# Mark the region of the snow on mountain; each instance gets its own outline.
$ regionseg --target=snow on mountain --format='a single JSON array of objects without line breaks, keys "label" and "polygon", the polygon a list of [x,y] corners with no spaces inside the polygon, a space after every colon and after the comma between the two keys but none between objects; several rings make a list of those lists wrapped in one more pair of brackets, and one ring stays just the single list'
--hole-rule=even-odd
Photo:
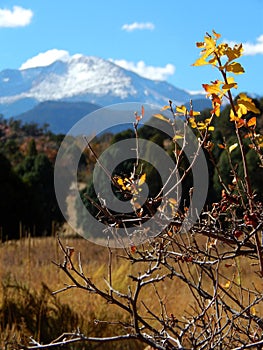
[{"label": "snow on mountain", "polygon": [[0,73],[0,112],[8,117],[14,113],[19,114],[26,111],[41,102],[48,101],[88,102],[103,106],[110,104],[122,102],[133,102],[150,103],[162,106],[170,99],[179,104],[187,103],[191,99],[203,99],[203,95],[191,95],[186,91],[179,89],[168,83],[163,81],[156,81],[144,78],[135,73],[120,67],[113,62],[96,57],[77,54],[62,60],[58,60],[47,66],[15,70],[5,70]]},{"label": "snow on mountain", "polygon": [[137,92],[132,85],[131,78],[124,73],[119,67],[109,62],[99,58],[93,57],[87,57],[77,55],[79,56],[74,56],[67,62],[62,62],[58,61],[50,66],[55,66],[53,70],[46,75],[45,78],[33,85],[28,93],[28,97],[34,97],[40,101],[51,100],[58,100],[73,97],[78,95],[93,94],[101,96],[111,93],[117,97],[124,99],[129,95],[133,95]]}]

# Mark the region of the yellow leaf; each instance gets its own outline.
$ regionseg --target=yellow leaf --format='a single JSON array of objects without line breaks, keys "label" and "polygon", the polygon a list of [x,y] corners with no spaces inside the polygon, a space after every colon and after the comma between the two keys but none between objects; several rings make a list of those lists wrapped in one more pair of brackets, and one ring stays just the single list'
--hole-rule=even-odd
[{"label": "yellow leaf", "polygon": [[232,88],[235,88],[235,90],[238,86],[236,82],[235,81],[234,77],[228,77],[227,79],[227,83],[226,83],[222,85],[222,89],[226,91],[224,92],[226,92]]},{"label": "yellow leaf", "polygon": [[205,60],[204,56],[203,56],[199,58],[191,65],[194,66],[199,66],[208,65],[209,63]]},{"label": "yellow leaf", "polygon": [[238,143],[235,143],[229,147],[229,153],[230,153],[235,149],[238,147]]},{"label": "yellow leaf", "polygon": [[215,127],[214,129],[214,126],[209,126],[208,129],[210,131],[214,131]]},{"label": "yellow leaf", "polygon": [[256,315],[256,311],[255,307],[251,307],[251,313],[254,317]]},{"label": "yellow leaf", "polygon": [[204,40],[205,40],[206,47],[206,51],[208,51],[215,48],[216,44],[216,41],[210,36],[205,36]]},{"label": "yellow leaf", "polygon": [[125,190],[129,190],[128,187],[129,183],[127,186],[127,188],[125,184],[125,183],[122,178],[118,177],[117,180],[118,185],[123,189],[121,190],[127,191]]},{"label": "yellow leaf", "polygon": [[161,114],[154,114],[153,116],[161,120],[168,122],[171,120],[167,118]]},{"label": "yellow leaf", "polygon": [[216,56],[215,55],[207,62],[210,64],[215,66],[217,64],[218,60]]},{"label": "yellow leaf", "polygon": [[235,81],[235,78],[233,77],[227,77],[227,84],[231,84],[235,83],[236,85]]},{"label": "yellow leaf", "polygon": [[224,43],[221,44],[217,46],[217,52],[216,50],[217,56],[221,57],[225,55],[228,48],[228,44]]},{"label": "yellow leaf", "polygon": [[192,108],[189,112],[189,116],[193,117],[201,115],[202,114],[198,111],[193,111]]},{"label": "yellow leaf", "polygon": [[213,240],[215,241],[209,242],[208,247],[209,249],[213,249],[216,245],[217,243],[217,239]]},{"label": "yellow leaf", "polygon": [[231,283],[232,282],[228,280],[224,285],[222,285],[223,288],[228,289],[230,287]]},{"label": "yellow leaf", "polygon": [[183,139],[185,137],[181,134],[178,134],[174,136],[173,139],[174,141],[179,139]]},{"label": "yellow leaf", "polygon": [[169,198],[168,202],[169,200],[169,204],[170,203],[174,205],[175,205],[177,204],[177,200],[173,198]]},{"label": "yellow leaf", "polygon": [[240,58],[238,57],[242,56],[243,49],[242,44],[237,44],[239,45],[235,45],[234,48],[228,47],[226,51],[226,56],[227,54],[228,60],[229,62],[234,60],[235,59]]},{"label": "yellow leaf", "polygon": [[241,109],[236,106],[235,105],[235,110],[234,112],[232,108],[230,111],[230,121],[239,121],[240,117],[241,119],[242,113]]},{"label": "yellow leaf", "polygon": [[224,94],[224,93],[221,88],[222,87],[220,87],[223,82],[218,80],[214,82],[213,83],[212,85],[206,84],[202,84],[203,87],[208,94],[208,96],[212,95],[213,94],[217,95],[218,94]]},{"label": "yellow leaf", "polygon": [[256,114],[259,114],[260,112],[261,111],[257,108],[256,107],[253,102],[252,99],[245,99],[241,98],[243,99],[238,99],[237,103],[238,103],[239,106],[243,106],[247,111],[250,111]]},{"label": "yellow leaf", "polygon": [[237,89],[237,84],[234,80],[231,84],[230,82],[227,84],[222,85],[222,89],[226,91],[227,91],[234,88]]},{"label": "yellow leaf", "polygon": [[239,98],[244,100],[251,101],[252,101],[252,99],[248,97],[245,93],[240,93],[239,96]]},{"label": "yellow leaf", "polygon": [[123,178],[118,178],[117,181],[117,183],[121,186],[125,185],[124,184],[123,180],[121,179]]},{"label": "yellow leaf", "polygon": [[260,146],[258,147],[263,148],[263,135],[259,134],[255,135],[255,140],[257,144],[257,146]]},{"label": "yellow leaf", "polygon": [[206,124],[202,122],[199,122],[197,123],[198,129],[202,130],[206,128]]},{"label": "yellow leaf", "polygon": [[227,64],[226,67],[226,71],[235,73],[236,74],[243,74],[245,71],[243,67],[242,67],[240,63],[234,62],[230,64]]},{"label": "yellow leaf", "polygon": [[146,178],[146,174],[145,172],[142,176],[141,174],[140,180],[139,178],[138,186],[142,186],[145,182]]},{"label": "yellow leaf", "polygon": [[179,113],[183,113],[181,114],[186,115],[188,111],[186,107],[183,105],[181,106],[176,106],[176,112]]},{"label": "yellow leaf", "polygon": [[189,121],[192,128],[197,128],[197,125],[194,118],[192,117],[193,118],[189,118]]}]

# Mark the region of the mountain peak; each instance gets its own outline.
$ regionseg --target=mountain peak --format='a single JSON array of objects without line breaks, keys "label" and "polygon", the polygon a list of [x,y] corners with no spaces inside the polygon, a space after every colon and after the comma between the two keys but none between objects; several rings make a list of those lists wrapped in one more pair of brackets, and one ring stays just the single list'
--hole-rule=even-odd
[{"label": "mountain peak", "polygon": [[0,113],[4,113],[5,116],[13,116],[15,112],[19,114],[35,106],[40,102],[48,101],[88,102],[103,106],[116,103],[125,102],[135,102],[148,103],[161,106],[165,104],[171,99],[178,104],[183,104],[192,99],[204,97],[200,95],[192,96],[187,92],[172,85],[164,81],[152,80],[145,78],[114,63],[113,61],[94,56],[87,56],[80,54],[70,55],[67,51],[59,50],[50,50],[45,53],[40,54],[27,61],[21,66],[19,70],[5,70],[0,73]]}]

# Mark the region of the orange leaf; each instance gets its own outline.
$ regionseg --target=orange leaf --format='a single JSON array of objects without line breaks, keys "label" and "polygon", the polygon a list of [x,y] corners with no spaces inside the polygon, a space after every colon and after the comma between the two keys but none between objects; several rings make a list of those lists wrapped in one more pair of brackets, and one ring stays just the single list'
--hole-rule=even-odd
[{"label": "orange leaf", "polygon": [[144,106],[142,106],[141,109],[141,115],[143,118],[145,111]]},{"label": "orange leaf", "polygon": [[162,109],[162,111],[165,110],[170,109],[172,107],[169,105],[164,105],[166,106],[162,107],[161,111]]},{"label": "orange leaf", "polygon": [[[71,247],[67,246],[66,249],[67,256],[70,260],[71,259],[74,253],[74,247]],[[67,260],[67,268],[71,270],[73,267],[71,261],[70,262],[67,258],[68,262]]]},{"label": "orange leaf", "polygon": [[247,123],[248,128],[249,127],[257,125],[256,124],[256,117],[252,117]]},{"label": "orange leaf", "polygon": [[213,103],[216,103],[221,105],[222,102],[219,96],[215,94],[212,94],[212,99]]},{"label": "orange leaf", "polygon": [[203,42],[196,42],[196,46],[199,48],[204,48],[205,47],[205,43]]},{"label": "orange leaf", "polygon": [[246,121],[244,119],[240,118],[241,119],[237,120],[237,128],[241,128],[242,126],[246,125]]},{"label": "orange leaf", "polygon": [[135,208],[136,209],[138,210],[141,209],[141,205],[137,202],[134,202],[133,205]]},{"label": "orange leaf", "polygon": [[215,38],[218,39],[221,37],[221,34],[215,32],[215,30],[212,30],[213,33]]},{"label": "orange leaf", "polygon": [[74,247],[67,247],[69,246],[66,247],[67,255],[71,258],[73,256],[74,252]]}]

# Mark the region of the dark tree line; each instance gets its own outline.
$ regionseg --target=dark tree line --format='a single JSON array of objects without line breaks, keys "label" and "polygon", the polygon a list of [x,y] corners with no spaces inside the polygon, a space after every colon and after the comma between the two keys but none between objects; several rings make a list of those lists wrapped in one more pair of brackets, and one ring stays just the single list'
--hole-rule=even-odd
[{"label": "dark tree line", "polygon": [[[19,121],[6,121],[2,118],[0,122],[1,130],[0,143],[0,231],[2,239],[10,239],[19,238],[21,231],[31,233],[31,235],[47,235],[51,233],[52,222],[62,222],[62,216],[58,207],[56,200],[53,182],[54,182],[54,165],[46,153],[37,151],[36,143],[37,137],[43,137],[44,142],[50,142],[51,135],[55,139],[55,135],[44,133],[42,128],[38,128],[34,123],[22,127]],[[21,146],[24,142],[26,145],[26,150],[22,153]],[[28,140],[30,133],[32,134]]]}]

